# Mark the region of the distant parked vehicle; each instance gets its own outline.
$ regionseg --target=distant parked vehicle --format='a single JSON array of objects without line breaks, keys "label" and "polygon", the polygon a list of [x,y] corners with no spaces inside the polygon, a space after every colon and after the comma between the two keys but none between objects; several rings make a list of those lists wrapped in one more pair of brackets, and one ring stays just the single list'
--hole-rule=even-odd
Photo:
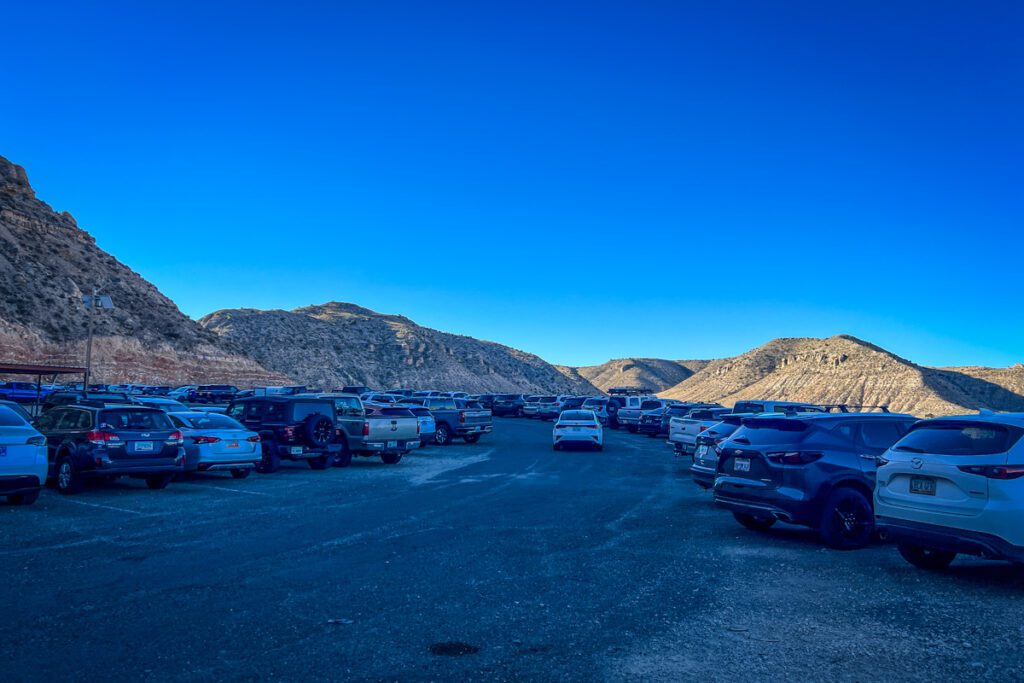
[{"label": "distant parked vehicle", "polygon": [[79,392],[68,392],[55,392],[46,397],[41,407],[42,412],[46,412],[57,407],[77,403],[84,400],[108,403],[133,404],[134,400],[126,394],[121,392],[89,392],[84,396]]},{"label": "distant parked vehicle", "polygon": [[385,464],[397,464],[408,451],[421,446],[419,418],[410,411],[409,407],[392,404],[364,404],[358,396],[346,394],[331,393],[317,395],[334,403],[336,413],[337,435],[341,450],[334,464],[341,467],[348,466],[354,456],[364,457],[379,456]]},{"label": "distant parked vehicle", "polygon": [[729,409],[722,407],[695,408],[689,407],[685,417],[672,417],[669,424],[669,441],[677,455],[692,456],[696,448],[697,437],[707,429],[721,422],[725,415],[732,414]]},{"label": "distant parked vehicle", "polygon": [[235,386],[223,384],[213,384],[209,385],[199,385],[189,397],[190,402],[204,404],[228,403],[234,399],[239,390]]},{"label": "distant parked vehicle", "polygon": [[735,414],[743,414],[752,415],[764,413],[821,413],[828,412],[825,407],[819,405],[796,402],[751,400],[736,402],[731,412]]},{"label": "distant parked vehicle", "polygon": [[169,413],[178,412],[189,412],[191,409],[184,404],[176,400],[161,397],[147,395],[134,397],[133,402],[137,404],[159,409]]},{"label": "distant parked vehicle", "polygon": [[520,394],[501,394],[495,396],[491,410],[494,416],[509,417],[521,417],[524,403],[524,397]]},{"label": "distant parked vehicle", "polygon": [[435,390],[421,390],[413,392],[412,397],[419,398],[434,397],[441,396],[442,392]]},{"label": "distant parked vehicle", "polygon": [[344,387],[338,392],[331,392],[336,393],[350,394],[358,396],[363,394],[372,392],[373,390],[368,387],[360,385],[349,385]]},{"label": "distant parked vehicle", "polygon": [[[619,408],[617,415],[617,420],[619,425],[626,427],[629,432],[636,433],[639,429],[639,425],[643,414],[663,408],[669,403],[663,399],[651,398],[645,398],[631,404],[627,403],[627,406]],[[638,398],[640,397],[628,397],[628,399]],[[658,418],[660,422],[660,414]]]},{"label": "distant parked vehicle", "polygon": [[919,422],[880,458],[874,495],[877,526],[884,537],[895,541],[900,554],[910,563],[920,568],[935,570],[946,568],[960,553],[1024,565],[1024,414],[993,414],[989,413],[927,420]]},{"label": "distant parked vehicle", "polygon": [[587,397],[581,396],[567,396],[562,399],[561,404],[562,411],[571,410],[578,410],[582,408],[584,402],[586,401]]},{"label": "distant parked vehicle", "polygon": [[129,405],[110,405],[96,400],[51,408],[36,419],[34,425],[47,439],[50,475],[56,478],[58,492],[68,495],[80,492],[88,478],[127,476],[144,479],[150,489],[163,489],[183,469],[185,453],[182,435],[163,411],[148,407]]},{"label": "distant parked vehicle", "polygon": [[399,402],[404,398],[402,397],[379,392],[369,392],[360,396],[364,403],[369,402],[388,404],[394,404]]},{"label": "distant parked vehicle", "polygon": [[455,398],[441,397],[427,397],[422,399],[424,407],[428,409],[434,417],[436,424],[435,442],[442,446],[449,445],[455,437],[460,437],[470,444],[478,442],[481,436],[493,430],[491,411],[481,409],[459,408]]},{"label": "distant parked vehicle", "polygon": [[205,412],[168,413],[171,421],[182,432],[185,449],[184,472],[228,471],[236,479],[246,478],[262,458],[259,434],[247,429],[234,419],[221,414]]},{"label": "distant parked vehicle", "polygon": [[536,402],[536,410],[534,416],[540,419],[547,420],[556,420],[562,411],[562,404],[565,397],[557,396],[543,396]]},{"label": "distant parked vehicle", "polygon": [[695,452],[690,456],[676,453],[689,461],[691,477],[695,484],[707,491],[713,487],[717,473],[719,447],[725,441],[741,426],[742,416],[729,414],[724,416],[722,421],[710,427],[697,435]]},{"label": "distant parked vehicle", "polygon": [[258,396],[234,400],[228,407],[226,414],[260,436],[261,442],[261,460],[256,468],[259,473],[271,473],[277,471],[282,460],[306,461],[312,469],[322,470],[332,466],[343,449],[335,431],[335,407],[332,401],[311,396]]},{"label": "distant parked vehicle", "polygon": [[37,389],[37,384],[30,382],[17,381],[5,382],[0,381],[0,400],[8,400],[20,403],[33,403],[38,399],[43,400],[53,391],[42,386]]},{"label": "distant parked vehicle", "polygon": [[419,420],[419,428],[420,442],[421,446],[425,446],[434,442],[436,433],[436,422],[433,416],[429,410],[421,405],[409,404],[400,404],[395,407],[406,408]]},{"label": "distant parked vehicle", "polygon": [[565,411],[560,414],[553,428],[553,448],[557,451],[573,446],[592,448],[599,451],[603,449],[603,428],[593,411],[573,409]]},{"label": "distant parked vehicle", "polygon": [[198,387],[198,385],[182,385],[170,390],[166,396],[174,400],[181,401],[186,401]]},{"label": "distant parked vehicle", "polygon": [[46,482],[48,471],[48,461],[46,443],[46,438],[30,424],[25,415],[6,405],[0,405],[0,496],[4,496],[11,505],[30,505],[36,501],[42,486]]},{"label": "distant parked vehicle", "polygon": [[913,416],[893,414],[818,414],[743,417],[742,428],[721,444],[714,493],[715,504],[730,510],[741,525],[754,530],[764,530],[781,521],[815,528],[824,544],[837,549],[854,549],[868,545],[874,532],[874,515],[872,501],[877,457],[900,439],[917,420]]},{"label": "distant parked vehicle", "polygon": [[537,416],[539,402],[543,397],[539,395],[530,395],[524,397],[524,403],[521,412],[522,416],[528,418],[533,418]]}]

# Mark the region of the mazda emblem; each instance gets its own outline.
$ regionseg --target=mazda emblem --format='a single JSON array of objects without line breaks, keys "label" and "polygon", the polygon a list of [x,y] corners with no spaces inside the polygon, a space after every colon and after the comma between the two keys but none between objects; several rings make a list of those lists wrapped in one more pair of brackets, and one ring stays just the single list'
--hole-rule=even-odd
[{"label": "mazda emblem", "polygon": [[911,466],[915,469],[921,469],[924,463],[921,458],[916,457],[911,460]]}]

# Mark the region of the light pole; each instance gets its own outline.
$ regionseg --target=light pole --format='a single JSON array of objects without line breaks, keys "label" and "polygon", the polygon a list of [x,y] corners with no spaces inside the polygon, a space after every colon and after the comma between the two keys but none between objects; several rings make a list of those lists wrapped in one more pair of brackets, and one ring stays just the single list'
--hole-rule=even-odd
[{"label": "light pole", "polygon": [[90,380],[92,356],[92,348],[94,325],[94,312],[96,308],[109,309],[113,309],[114,307],[111,296],[105,295],[99,295],[100,289],[95,287],[92,295],[83,295],[83,302],[88,310],[88,331],[86,353],[86,360],[83,387],[82,392],[83,398],[87,396]]}]

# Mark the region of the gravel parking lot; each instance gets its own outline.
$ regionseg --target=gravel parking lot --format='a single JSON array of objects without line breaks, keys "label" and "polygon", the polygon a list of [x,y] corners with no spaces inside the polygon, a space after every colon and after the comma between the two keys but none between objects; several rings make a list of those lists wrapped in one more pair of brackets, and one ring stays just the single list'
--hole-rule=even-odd
[{"label": "gravel parking lot", "polygon": [[552,452],[549,423],[497,419],[494,433],[479,444],[426,449],[393,466],[359,458],[349,469],[315,472],[300,464],[238,482],[222,475],[203,476],[153,493],[137,481],[119,480],[68,498],[49,491],[31,508],[0,507],[0,561],[6,586],[0,593],[0,651],[5,679],[250,679],[574,679],[836,680],[1014,678],[1020,676],[1024,575],[1007,565],[961,558],[946,574],[928,574],[906,564],[890,546],[846,553],[821,549],[810,532],[785,526],[761,535],[741,528],[695,487],[662,440],[607,431],[605,452]]}]

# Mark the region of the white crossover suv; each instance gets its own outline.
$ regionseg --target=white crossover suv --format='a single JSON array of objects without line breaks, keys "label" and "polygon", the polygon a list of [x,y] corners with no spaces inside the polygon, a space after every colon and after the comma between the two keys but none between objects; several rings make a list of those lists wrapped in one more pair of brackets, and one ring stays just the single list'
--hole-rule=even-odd
[{"label": "white crossover suv", "polygon": [[940,569],[948,566],[959,553],[1024,564],[1024,446],[1024,414],[981,414],[920,421],[878,460],[875,500],[876,523],[880,534],[897,542],[900,554],[909,562],[921,568]]},{"label": "white crossover suv", "polygon": [[25,418],[22,413],[11,407],[0,405],[0,496],[6,496],[9,503],[17,505],[28,505],[34,503],[47,479],[48,467],[46,440]]}]

